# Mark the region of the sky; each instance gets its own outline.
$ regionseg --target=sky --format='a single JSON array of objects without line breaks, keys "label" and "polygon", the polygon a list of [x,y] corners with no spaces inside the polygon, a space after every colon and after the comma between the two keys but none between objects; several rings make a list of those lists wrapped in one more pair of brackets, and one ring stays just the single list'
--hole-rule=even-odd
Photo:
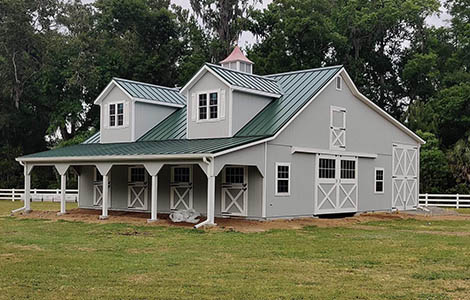
[{"label": "sky", "polygon": [[[438,27],[446,26],[446,23],[450,16],[446,12],[444,7],[441,7],[441,14],[439,15],[435,14],[427,19],[428,24]],[[248,32],[244,32],[240,38],[239,45],[242,47],[250,46],[255,42],[255,38],[252,34]],[[171,2],[180,6],[187,9],[190,9],[190,0],[171,0]],[[260,8],[266,8],[268,4],[272,2],[272,0],[262,0],[262,4],[256,5]],[[95,2],[93,0],[82,0],[82,2],[87,3]]]}]

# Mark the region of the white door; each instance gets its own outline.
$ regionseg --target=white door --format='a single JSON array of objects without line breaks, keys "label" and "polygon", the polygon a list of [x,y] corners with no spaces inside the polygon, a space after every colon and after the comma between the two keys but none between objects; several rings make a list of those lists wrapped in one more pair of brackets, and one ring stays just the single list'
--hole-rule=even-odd
[{"label": "white door", "polygon": [[414,208],[416,208],[418,204],[418,147],[409,145],[397,144],[393,144],[392,151],[392,207],[399,210],[404,210]]},{"label": "white door", "polygon": [[248,168],[244,166],[239,167],[237,166],[224,167],[223,174],[222,192],[221,203],[221,210],[222,214],[237,216],[247,216],[248,212]]},{"label": "white door", "polygon": [[[94,175],[93,190],[93,206],[102,207],[103,195],[103,177],[95,167]],[[111,199],[111,177],[109,174],[108,179],[108,189],[109,199]],[[110,208],[110,204],[109,202],[109,206]]]},{"label": "white door", "polygon": [[142,167],[129,167],[128,176],[128,208],[143,210],[148,210],[148,176],[146,170]]},{"label": "white door", "polygon": [[188,209],[193,208],[193,195],[192,172],[192,166],[173,166],[171,169],[170,197],[170,209],[175,210]]},{"label": "white door", "polygon": [[357,212],[358,206],[358,201],[357,158],[353,157],[332,155],[317,155],[316,164],[316,180],[315,191],[314,208],[315,214],[321,214],[342,213]]}]

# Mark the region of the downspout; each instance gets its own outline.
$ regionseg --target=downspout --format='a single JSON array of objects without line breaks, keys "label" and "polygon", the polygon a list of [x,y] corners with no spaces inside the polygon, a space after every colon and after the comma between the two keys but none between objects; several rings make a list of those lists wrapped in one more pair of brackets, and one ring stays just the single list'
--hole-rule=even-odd
[{"label": "downspout", "polygon": [[[203,162],[207,164],[207,175],[209,181],[209,177],[213,175],[214,171],[213,161],[213,157],[210,161],[205,155],[203,158]],[[210,223],[209,213],[210,215],[209,204],[207,208],[206,220],[202,222],[195,225],[194,228],[197,229],[203,226],[208,225],[212,225],[214,224]]]},{"label": "downspout", "polygon": [[[12,210],[11,213],[12,215],[18,212],[22,211],[26,209],[26,199],[24,199],[23,203],[24,203],[23,207],[21,207],[17,209]],[[24,163],[21,161],[19,161],[19,164],[24,167]]]}]

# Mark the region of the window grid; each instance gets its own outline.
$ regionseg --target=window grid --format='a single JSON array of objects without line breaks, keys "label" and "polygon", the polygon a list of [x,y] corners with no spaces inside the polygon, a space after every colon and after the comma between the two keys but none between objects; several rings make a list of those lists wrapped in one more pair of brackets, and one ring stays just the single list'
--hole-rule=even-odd
[{"label": "window grid", "polygon": [[279,195],[289,195],[290,191],[290,165],[286,164],[278,164],[276,168],[276,194]]},{"label": "window grid", "polygon": [[210,101],[209,105],[210,115],[210,119],[217,119],[218,115],[218,94],[216,93],[210,93]]},{"label": "window grid", "polygon": [[110,104],[109,107],[109,125],[110,127],[123,126],[124,124],[124,105],[123,103],[119,103],[117,104]]},{"label": "window grid", "polygon": [[326,179],[332,179],[336,178],[336,163],[335,159],[320,158],[319,161],[319,178]]},{"label": "window grid", "polygon": [[204,120],[207,119],[207,94],[200,94],[199,97],[199,118],[200,120]]},{"label": "window grid", "polygon": [[356,162],[352,160],[341,160],[341,171],[340,176],[341,174],[341,179],[355,179],[355,172],[356,174],[355,166]]},{"label": "window grid", "polygon": [[378,193],[383,193],[384,191],[384,170],[382,169],[376,169],[375,172],[375,192]]},{"label": "window grid", "polygon": [[244,180],[244,168],[242,167],[227,167],[225,170],[225,183],[232,184],[241,184],[245,183]]},{"label": "window grid", "polygon": [[144,182],[145,180],[145,170],[142,166],[142,168],[137,168],[133,167],[135,168],[131,168],[131,173],[130,177],[131,182]]},{"label": "window grid", "polygon": [[182,182],[190,182],[190,169],[187,167],[177,167],[175,168],[174,169],[174,176],[173,180],[175,183]]}]

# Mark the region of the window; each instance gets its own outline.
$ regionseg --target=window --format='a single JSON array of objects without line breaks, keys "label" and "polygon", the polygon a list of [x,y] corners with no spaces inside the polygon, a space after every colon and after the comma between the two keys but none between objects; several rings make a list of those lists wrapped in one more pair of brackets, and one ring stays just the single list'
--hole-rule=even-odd
[{"label": "window", "polygon": [[337,78],[336,76],[336,89],[338,90],[342,90],[342,79],[339,75]]},{"label": "window", "polygon": [[178,182],[182,182],[185,183],[190,182],[190,168],[188,167],[175,167],[173,173],[174,171],[173,178],[173,182],[178,183]]},{"label": "window", "polygon": [[334,159],[320,158],[319,161],[319,178],[326,179],[335,179],[336,177],[336,160]]},{"label": "window", "polygon": [[225,183],[232,184],[241,184],[245,183],[244,180],[244,176],[245,168],[241,167],[226,167],[225,172]]},{"label": "window", "polygon": [[375,193],[384,193],[384,169],[382,168],[376,168],[375,171]]},{"label": "window", "polygon": [[199,118],[200,120],[204,120],[207,119],[207,94],[200,94],[199,97],[199,104],[198,102],[199,110]]},{"label": "window", "polygon": [[340,107],[332,106],[330,108],[330,149],[335,150],[345,150],[346,146],[346,109]]},{"label": "window", "polygon": [[213,92],[209,93],[199,94],[198,103],[199,116],[199,120],[205,120],[210,119],[215,120],[213,119],[218,119],[218,93],[216,92]]},{"label": "window", "polygon": [[278,196],[286,196],[290,195],[290,163],[276,163],[276,187],[275,194]]},{"label": "window", "polygon": [[355,179],[355,175],[356,171],[355,168],[356,162],[352,160],[341,160],[341,171],[340,173],[341,179]]},{"label": "window", "polygon": [[118,103],[116,104],[109,104],[109,125],[110,127],[114,127],[123,126],[124,124],[124,104],[122,103]]},{"label": "window", "polygon": [[131,167],[130,170],[130,181],[133,182],[145,182],[145,169],[142,167]]}]

